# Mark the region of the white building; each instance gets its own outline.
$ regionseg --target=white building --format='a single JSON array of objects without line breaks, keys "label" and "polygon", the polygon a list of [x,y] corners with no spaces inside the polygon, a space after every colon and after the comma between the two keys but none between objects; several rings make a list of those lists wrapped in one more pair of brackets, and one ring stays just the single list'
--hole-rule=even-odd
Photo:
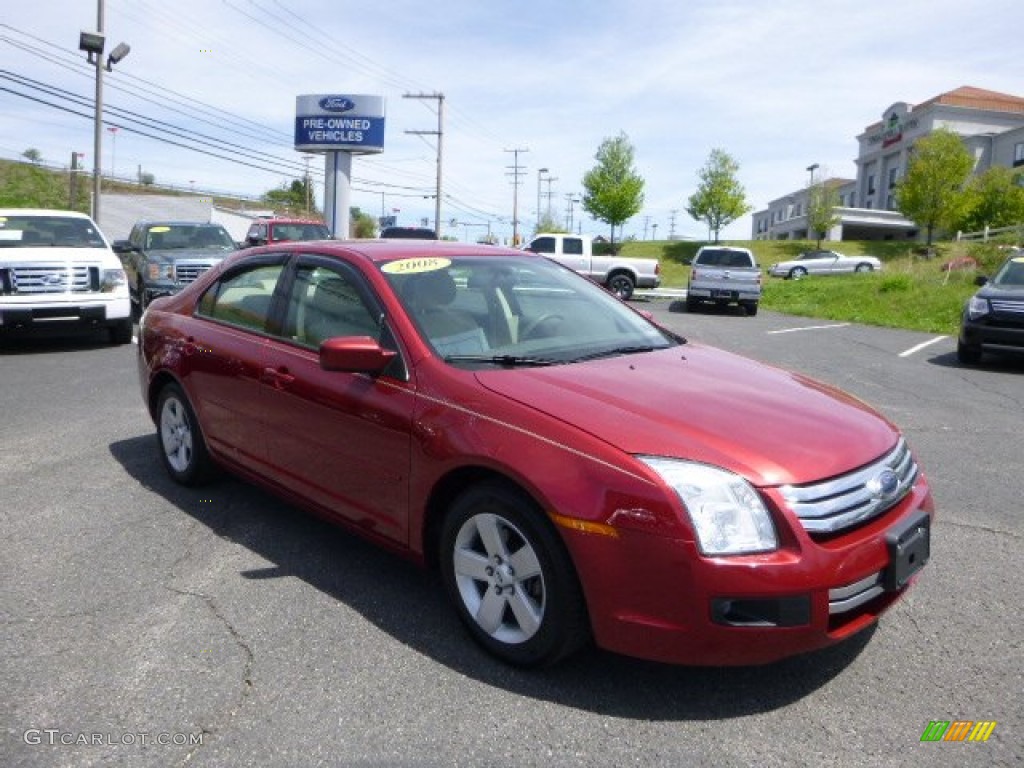
[{"label": "white building", "polygon": [[[940,95],[918,105],[897,102],[883,111],[881,121],[871,124],[857,138],[856,179],[831,178],[823,182],[836,188],[840,199],[840,222],[825,238],[831,240],[870,240],[917,239],[918,227],[897,213],[894,194],[896,182],[906,171],[909,152],[915,141],[939,128],[947,128],[959,134],[975,160],[974,173],[980,173],[993,166],[1024,167],[1024,98],[966,86]],[[753,214],[753,239],[807,239],[815,236],[808,232],[806,216],[808,189],[804,188],[771,201],[768,208]]]}]

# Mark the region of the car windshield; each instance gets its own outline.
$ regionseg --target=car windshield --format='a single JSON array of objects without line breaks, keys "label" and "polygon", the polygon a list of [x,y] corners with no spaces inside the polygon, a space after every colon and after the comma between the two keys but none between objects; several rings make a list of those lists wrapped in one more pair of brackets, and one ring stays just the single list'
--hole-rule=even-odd
[{"label": "car windshield", "polygon": [[1024,257],[1015,257],[1008,260],[996,274],[992,280],[993,285],[1018,288],[1024,286]]},{"label": "car windshield", "polygon": [[641,353],[680,344],[685,340],[649,322],[596,284],[545,258],[481,256],[452,259],[437,257],[407,258],[385,263],[380,268],[411,319],[437,354],[451,364],[466,367],[506,367],[562,364],[616,355]]},{"label": "car windshield", "polygon": [[147,231],[144,246],[145,250],[213,250],[217,251],[234,250],[236,246],[230,235],[222,226],[213,224],[167,224],[151,226]]},{"label": "car windshield", "polygon": [[272,241],[301,241],[330,239],[330,233],[325,225],[313,223],[299,223],[281,224],[273,224],[272,231]]},{"label": "car windshield", "polygon": [[0,247],[11,248],[65,247],[80,248],[105,248],[106,244],[102,237],[89,220],[75,217],[63,216],[46,216],[9,215],[0,217]]}]

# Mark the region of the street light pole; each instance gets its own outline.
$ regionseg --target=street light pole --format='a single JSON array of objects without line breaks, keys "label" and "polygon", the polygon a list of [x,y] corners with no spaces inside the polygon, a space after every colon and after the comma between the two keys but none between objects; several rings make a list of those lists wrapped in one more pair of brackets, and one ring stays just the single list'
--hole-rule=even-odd
[{"label": "street light pole", "polygon": [[[95,96],[93,170],[93,188],[91,214],[94,221],[99,224],[101,204],[100,199],[101,193],[102,157],[103,75],[102,48],[95,58]],[[102,38],[104,34],[104,0],[97,0],[97,34]]]},{"label": "street light pole", "polygon": [[[97,29],[96,33],[82,32],[80,36],[79,49],[88,53],[88,61],[95,65],[95,98],[93,186],[91,213],[94,220],[99,224],[101,205],[102,155],[103,105],[103,54],[105,45],[104,28],[104,0],[97,0]],[[122,60],[130,51],[130,46],[123,42],[117,45],[107,56],[105,67],[108,71],[112,71],[112,65]],[[112,132],[118,129],[111,127]]]},{"label": "street light pole", "polygon": [[809,185],[813,186],[814,182],[814,171],[819,168],[819,164],[815,163],[806,168],[810,175]]}]

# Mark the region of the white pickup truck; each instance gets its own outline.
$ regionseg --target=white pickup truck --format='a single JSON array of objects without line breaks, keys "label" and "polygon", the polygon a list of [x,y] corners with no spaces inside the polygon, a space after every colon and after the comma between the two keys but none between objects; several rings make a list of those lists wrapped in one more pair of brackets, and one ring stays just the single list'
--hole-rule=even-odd
[{"label": "white pickup truck", "polygon": [[75,329],[105,328],[114,344],[126,344],[132,341],[133,331],[126,274],[121,263],[93,220],[84,214],[71,211],[9,208],[0,210],[0,338],[36,334],[60,335]]},{"label": "white pickup truck", "polygon": [[737,304],[745,309],[748,315],[756,315],[762,291],[762,274],[753,254],[749,249],[723,246],[702,246],[691,262],[691,271],[688,282],[686,303],[688,312],[696,310],[702,302],[711,302],[720,305]]},{"label": "white pickup truck", "polygon": [[654,288],[660,285],[660,265],[657,259],[593,255],[592,241],[589,236],[557,233],[539,233],[524,248],[544,255],[567,266],[602,285],[622,300],[630,299],[635,288]]}]

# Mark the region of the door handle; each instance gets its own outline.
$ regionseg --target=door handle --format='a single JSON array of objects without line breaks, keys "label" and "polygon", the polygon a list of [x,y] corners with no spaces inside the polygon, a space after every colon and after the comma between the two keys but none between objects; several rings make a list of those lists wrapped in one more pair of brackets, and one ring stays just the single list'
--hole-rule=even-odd
[{"label": "door handle", "polygon": [[295,376],[290,374],[287,368],[283,366],[277,369],[270,367],[264,367],[261,379],[263,382],[272,386],[276,389],[281,390],[285,388],[294,382]]}]

